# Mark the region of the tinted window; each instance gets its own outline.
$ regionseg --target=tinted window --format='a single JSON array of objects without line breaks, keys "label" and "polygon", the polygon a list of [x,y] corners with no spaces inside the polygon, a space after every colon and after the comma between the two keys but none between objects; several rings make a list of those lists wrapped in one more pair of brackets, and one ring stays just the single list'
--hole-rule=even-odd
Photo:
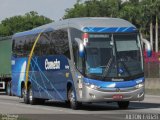
[{"label": "tinted window", "polygon": [[30,52],[33,45],[35,39],[37,35],[33,35],[35,36],[26,36],[15,38],[14,39],[12,43],[12,47],[13,51],[12,49],[13,53],[13,56],[18,57],[24,57],[28,56]]},{"label": "tinted window", "polygon": [[[58,31],[54,31],[43,33],[42,33],[37,43],[33,54],[36,56],[53,55],[57,54],[64,55],[68,58],[70,58],[69,43],[67,30],[56,30]],[[16,37],[13,41],[13,55],[16,57],[27,57],[30,53],[36,38],[37,38],[37,35],[31,36],[25,36],[17,38]]]},{"label": "tinted window", "polygon": [[67,56],[69,58],[70,58],[69,45],[68,34],[67,30],[58,30],[52,34],[52,43],[54,44],[55,50],[57,54],[63,54]]},{"label": "tinted window", "polygon": [[54,31],[45,33],[42,34],[36,46],[35,51],[34,50],[35,55],[39,56],[48,55],[62,55],[62,54],[66,56],[68,58],[70,58],[69,43],[67,30],[56,30],[58,31]]},{"label": "tinted window", "polygon": [[42,33],[38,41],[34,50],[34,55],[37,56],[41,56],[55,54],[55,52],[53,49],[51,52],[51,47],[50,42],[51,38],[50,35],[51,37],[51,32],[46,32],[48,33]]}]

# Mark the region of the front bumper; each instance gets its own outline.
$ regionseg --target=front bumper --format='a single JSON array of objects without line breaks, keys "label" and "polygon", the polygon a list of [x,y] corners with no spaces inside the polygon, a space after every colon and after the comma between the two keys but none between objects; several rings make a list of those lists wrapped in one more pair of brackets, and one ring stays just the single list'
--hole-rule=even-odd
[{"label": "front bumper", "polygon": [[[100,102],[115,101],[140,101],[144,100],[144,86],[142,87],[137,89],[133,88],[122,88],[116,89],[118,88],[113,89],[101,90],[93,89],[87,86],[84,86],[82,92],[82,96],[81,101],[84,102]],[[121,99],[113,99],[114,94],[115,95],[120,95],[124,97]]]}]

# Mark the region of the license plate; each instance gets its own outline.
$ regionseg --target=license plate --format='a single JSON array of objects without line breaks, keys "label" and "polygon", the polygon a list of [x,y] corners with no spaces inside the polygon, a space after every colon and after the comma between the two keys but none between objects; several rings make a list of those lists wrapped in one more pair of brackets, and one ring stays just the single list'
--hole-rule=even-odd
[{"label": "license plate", "polygon": [[112,98],[118,100],[119,100],[123,99],[123,95],[117,94],[118,95],[113,95]]}]

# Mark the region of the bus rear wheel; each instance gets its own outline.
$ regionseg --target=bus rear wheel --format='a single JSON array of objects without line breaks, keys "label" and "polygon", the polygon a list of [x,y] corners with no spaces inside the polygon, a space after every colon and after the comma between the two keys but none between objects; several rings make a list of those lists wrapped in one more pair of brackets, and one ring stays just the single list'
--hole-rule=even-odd
[{"label": "bus rear wheel", "polygon": [[29,102],[31,105],[35,105],[37,102],[36,98],[33,97],[33,95],[32,86],[30,84],[29,89]]},{"label": "bus rear wheel", "polygon": [[68,91],[68,100],[71,108],[75,110],[79,108],[81,104],[82,103],[77,102],[75,98],[75,94],[73,88],[70,88]]},{"label": "bus rear wheel", "polygon": [[23,95],[24,102],[25,104],[29,104],[29,91],[28,90],[24,90],[24,97]]},{"label": "bus rear wheel", "polygon": [[127,109],[129,105],[130,102],[128,101],[119,101],[117,102],[120,109]]},{"label": "bus rear wheel", "polygon": [[21,98],[24,98],[25,94],[25,88],[23,86],[21,89]]},{"label": "bus rear wheel", "polygon": [[12,95],[11,90],[11,82],[7,82],[7,86],[6,91],[7,95],[11,96]]}]

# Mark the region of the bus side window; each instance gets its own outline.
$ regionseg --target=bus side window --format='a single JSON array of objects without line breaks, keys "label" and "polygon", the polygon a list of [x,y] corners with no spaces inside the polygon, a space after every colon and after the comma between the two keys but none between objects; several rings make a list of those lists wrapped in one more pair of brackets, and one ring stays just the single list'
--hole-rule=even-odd
[{"label": "bus side window", "polygon": [[69,43],[68,37],[68,33],[66,29],[62,29],[64,30],[59,30],[52,32],[51,42],[50,46],[53,50],[54,48],[55,53],[59,55],[65,55],[69,60],[70,58]]},{"label": "bus side window", "polygon": [[79,56],[79,51],[77,49],[76,54],[76,65],[78,70],[82,73],[82,68],[83,70],[82,66],[83,68],[82,63],[82,57]]},{"label": "bus side window", "polygon": [[12,48],[13,54],[11,54],[15,57],[24,57],[24,53],[23,49],[24,43],[22,37],[18,38],[15,38],[13,41],[12,47],[14,48]]},{"label": "bus side window", "polygon": [[77,69],[81,72],[82,72],[82,59],[79,55],[79,51],[77,42],[73,41],[72,45],[73,43],[73,52],[75,65]]},{"label": "bus side window", "polygon": [[12,42],[12,56],[16,58],[17,57],[15,49],[15,39],[13,39]]},{"label": "bus side window", "polygon": [[68,58],[70,59],[70,55],[69,44],[68,34],[67,30],[63,30],[62,34],[63,32],[63,34],[61,38],[63,42],[64,40],[64,45],[62,47],[64,50],[63,54]]}]

